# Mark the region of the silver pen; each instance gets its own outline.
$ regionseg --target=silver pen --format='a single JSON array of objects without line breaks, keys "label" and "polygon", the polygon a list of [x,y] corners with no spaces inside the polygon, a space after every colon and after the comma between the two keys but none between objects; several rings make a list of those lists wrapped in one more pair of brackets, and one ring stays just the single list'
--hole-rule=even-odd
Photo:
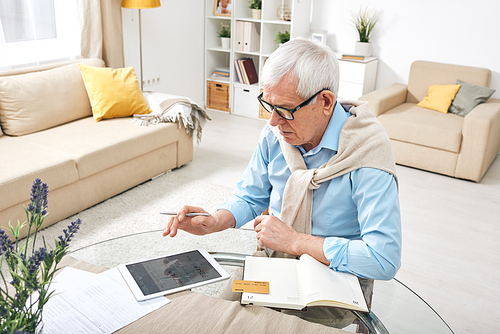
[{"label": "silver pen", "polygon": [[[188,213],[185,215],[189,217],[198,216],[209,216],[212,214],[206,213]],[[160,214],[167,215],[178,215],[178,213],[174,212],[160,212]]]}]

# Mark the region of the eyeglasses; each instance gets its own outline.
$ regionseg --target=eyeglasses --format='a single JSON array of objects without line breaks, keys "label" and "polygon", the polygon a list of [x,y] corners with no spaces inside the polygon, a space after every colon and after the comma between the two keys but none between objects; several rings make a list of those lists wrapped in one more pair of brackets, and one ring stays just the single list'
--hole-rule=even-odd
[{"label": "eyeglasses", "polygon": [[292,109],[271,105],[271,104],[267,102],[262,99],[263,93],[260,94],[257,98],[260,103],[264,109],[268,112],[272,114],[273,110],[277,112],[278,115],[287,120],[293,120],[294,118],[293,114],[300,109],[306,106],[318,95],[323,91],[328,89],[322,89],[315,94],[311,97],[296,107]]}]

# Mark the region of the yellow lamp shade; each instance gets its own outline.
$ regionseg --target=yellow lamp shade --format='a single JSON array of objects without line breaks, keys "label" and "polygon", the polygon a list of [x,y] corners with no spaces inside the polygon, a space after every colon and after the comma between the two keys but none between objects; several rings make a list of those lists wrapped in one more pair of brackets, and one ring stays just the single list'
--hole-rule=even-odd
[{"label": "yellow lamp shade", "polygon": [[160,7],[161,5],[160,0],[122,0],[121,7],[128,8],[139,9],[143,9]]}]

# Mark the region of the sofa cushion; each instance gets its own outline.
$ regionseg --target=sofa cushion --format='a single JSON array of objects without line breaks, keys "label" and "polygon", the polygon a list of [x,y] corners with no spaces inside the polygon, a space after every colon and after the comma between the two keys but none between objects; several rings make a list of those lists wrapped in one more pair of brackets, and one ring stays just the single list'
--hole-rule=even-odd
[{"label": "sofa cushion", "polygon": [[453,114],[444,114],[420,107],[412,103],[404,103],[386,112],[378,117],[380,121],[384,126],[390,138],[396,140],[448,151],[456,153],[460,151],[462,136],[462,130],[464,118]]},{"label": "sofa cushion", "polygon": [[78,172],[81,179],[145,154],[179,140],[179,134],[181,130],[177,123],[164,123],[148,126],[139,126],[133,123],[131,117],[106,120],[96,123],[92,117],[88,117],[48,130],[33,134],[33,138],[43,143],[44,147],[64,153],[76,161]]},{"label": "sofa cushion", "polygon": [[467,83],[461,80],[457,80],[457,84],[460,84],[461,86],[452,103],[449,108],[449,112],[465,117],[469,113],[478,105],[487,101],[496,90]]},{"label": "sofa cushion", "polygon": [[92,108],[93,116],[97,123],[102,119],[107,119],[131,116],[135,114],[148,114],[151,112],[142,93],[136,76],[133,67],[117,69],[107,68],[95,68],[83,65],[80,65],[81,72],[84,80]]},{"label": "sofa cushion", "polygon": [[[0,77],[0,123],[5,134],[13,136],[20,136],[36,132],[92,115],[88,97],[77,63],[43,71],[12,76]],[[82,59],[81,63],[97,66],[104,66],[103,60],[98,59]]]},{"label": "sofa cushion", "polygon": [[487,87],[489,86],[491,77],[491,70],[484,68],[447,64],[424,61],[416,61],[412,63],[408,83],[408,90],[406,102],[411,103],[417,103],[425,97],[428,91],[428,87],[432,85],[447,85],[456,84],[456,80],[459,79],[472,84]]},{"label": "sofa cushion", "polygon": [[[40,178],[49,185],[49,196],[51,190],[59,188],[72,183],[78,180],[78,174],[75,161],[67,154],[56,149],[45,147],[43,142],[38,141],[39,136],[27,135],[20,137],[14,137],[4,136],[0,138],[0,176],[0,211],[28,200],[30,196],[31,185],[36,178]],[[1,222],[2,225],[9,222]]]}]

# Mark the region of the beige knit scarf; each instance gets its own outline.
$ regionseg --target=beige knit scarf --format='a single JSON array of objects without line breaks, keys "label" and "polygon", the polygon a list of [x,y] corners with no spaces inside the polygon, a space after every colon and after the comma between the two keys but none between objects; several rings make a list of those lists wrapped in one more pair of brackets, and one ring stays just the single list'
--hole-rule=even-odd
[{"label": "beige knit scarf", "polygon": [[[347,110],[353,114],[345,122],[340,132],[338,152],[326,163],[316,169],[307,169],[301,153],[296,147],[285,142],[275,127],[270,127],[278,139],[287,164],[292,174],[286,183],[282,203],[281,220],[301,233],[311,234],[311,219],[313,195],[313,190],[318,188],[324,182],[363,167],[376,168],[387,172],[393,175],[397,181],[394,156],[390,141],[382,125],[370,111],[366,102],[344,100],[339,102]],[[274,252],[271,256],[283,257],[283,253]]]}]

